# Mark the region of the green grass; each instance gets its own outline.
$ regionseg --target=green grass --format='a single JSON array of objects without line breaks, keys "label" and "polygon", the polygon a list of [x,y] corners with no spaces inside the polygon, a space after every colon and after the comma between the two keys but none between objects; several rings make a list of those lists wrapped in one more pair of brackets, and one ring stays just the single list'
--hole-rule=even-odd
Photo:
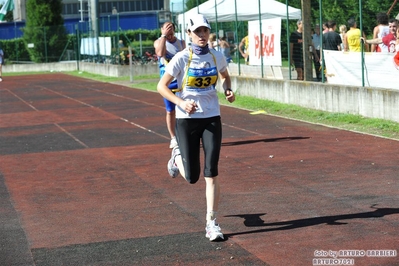
[{"label": "green grass", "polygon": [[269,114],[283,117],[293,119],[314,123],[330,126],[343,129],[371,134],[390,138],[399,139],[399,123],[381,119],[368,118],[357,115],[337,113],[333,113],[305,108],[294,105],[284,104],[266,100],[255,99],[247,96],[238,96],[236,100],[232,105],[241,108],[252,110],[263,110]]},{"label": "green grass", "polygon": [[[119,77],[110,77],[86,72],[78,71],[74,71],[72,72],[68,72],[68,74],[84,78],[91,79],[103,82],[112,82],[110,83],[119,82],[127,82],[131,81],[129,76]],[[135,85],[137,81],[141,81],[159,79],[159,74],[154,74],[152,75],[133,76],[133,81]]]},{"label": "green grass", "polygon": [[[224,99],[224,95],[219,93],[220,103],[252,111],[264,110],[267,114],[308,122],[320,124],[337,128],[381,136],[395,139],[399,139],[399,123],[387,120],[370,118],[363,117],[359,115],[355,115],[338,113],[333,113],[305,108],[289,104],[284,104],[267,100],[258,99],[253,97],[237,95],[235,103],[229,104]],[[68,74],[93,79],[104,82],[119,83],[121,82],[130,87],[152,91],[156,91],[157,81],[159,77],[158,74],[134,77],[133,83],[129,83],[130,77],[117,78],[107,77],[86,73],[80,73],[76,71]]]},{"label": "green grass", "polygon": [[3,77],[12,76],[22,76],[29,75],[42,74],[46,72],[18,72],[4,73],[4,69],[3,72]]}]

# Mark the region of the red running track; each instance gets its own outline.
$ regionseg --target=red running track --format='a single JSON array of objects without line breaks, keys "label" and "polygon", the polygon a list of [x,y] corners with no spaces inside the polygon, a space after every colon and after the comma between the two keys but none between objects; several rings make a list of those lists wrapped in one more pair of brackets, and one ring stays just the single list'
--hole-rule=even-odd
[{"label": "red running track", "polygon": [[223,242],[210,243],[204,236],[205,217],[204,180],[192,186],[180,178],[172,179],[167,175],[166,164],[170,154],[163,102],[159,94],[117,85],[52,73],[53,74],[8,77],[0,85],[0,265],[279,265],[335,265],[339,262],[357,265],[399,265],[398,251],[399,247],[399,141],[392,140],[261,114],[253,115],[248,111],[222,105],[223,143],[220,165],[222,196],[218,219],[227,239]]}]

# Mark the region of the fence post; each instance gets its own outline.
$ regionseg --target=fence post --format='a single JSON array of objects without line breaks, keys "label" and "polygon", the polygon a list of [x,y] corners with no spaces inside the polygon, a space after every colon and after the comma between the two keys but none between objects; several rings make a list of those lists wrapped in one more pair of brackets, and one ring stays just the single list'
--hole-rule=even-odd
[{"label": "fence post", "polygon": [[142,44],[142,35],[143,34],[139,33],[139,37],[140,49],[140,55],[143,55]]},{"label": "fence post", "polygon": [[79,32],[79,27],[78,25],[80,24],[76,24],[75,26],[76,34],[76,50],[77,68],[78,72],[80,69],[79,65],[80,57],[79,45],[80,41]]},{"label": "fence post", "polygon": [[133,54],[132,53],[132,49],[130,45],[129,45],[128,49],[129,55],[129,63],[130,77],[130,81],[132,84],[133,80],[133,69],[132,58]]},{"label": "fence post", "polygon": [[[117,45],[119,59],[121,55],[119,54],[121,53],[119,45],[120,36],[119,23],[119,13],[117,13],[117,43],[116,41]],[[119,66],[122,63],[121,60],[117,60],[119,61],[118,64]]]},{"label": "fence post", "polygon": [[286,23],[286,28],[287,46],[287,52],[289,73],[289,80],[293,79],[292,78],[291,71],[291,61],[290,44],[290,40],[289,23],[289,17],[288,0],[286,0],[286,12],[287,16]]},{"label": "fence post", "polygon": [[[320,55],[322,59],[320,63],[321,63],[321,67],[322,73],[321,71],[322,83],[326,82],[325,81],[325,68],[324,53],[323,42],[323,38],[320,38]],[[322,16],[322,0],[319,0],[319,21],[320,33],[322,37],[323,32],[323,28],[322,27],[323,23]]]},{"label": "fence post", "polygon": [[[18,62],[18,51],[19,45],[18,47],[18,42],[19,41],[15,41],[15,48],[16,58],[16,62]],[[17,40],[17,33],[16,22],[14,19],[14,36],[15,40]]]},{"label": "fence post", "polygon": [[[364,42],[361,42],[361,58],[362,76],[362,87],[366,86],[365,85],[364,72]],[[362,0],[359,0],[359,4],[360,24],[360,31],[363,32],[362,17]]]},{"label": "fence post", "polygon": [[261,8],[261,2],[262,1],[258,0],[258,10],[259,28],[260,40],[260,44],[261,66],[261,77],[264,78],[264,71],[263,54],[263,42],[262,25]]},{"label": "fence post", "polygon": [[43,27],[44,37],[45,53],[45,61],[47,64],[48,60],[47,47],[46,32],[46,27]]},{"label": "fence post", "polygon": [[306,0],[302,0],[302,13],[303,11],[302,18],[303,28],[302,32],[303,44],[303,55],[304,71],[305,77],[304,75],[304,80],[308,81],[312,81],[313,80],[313,76],[312,57],[313,50],[311,51],[312,47],[311,32],[311,6],[310,1]]}]

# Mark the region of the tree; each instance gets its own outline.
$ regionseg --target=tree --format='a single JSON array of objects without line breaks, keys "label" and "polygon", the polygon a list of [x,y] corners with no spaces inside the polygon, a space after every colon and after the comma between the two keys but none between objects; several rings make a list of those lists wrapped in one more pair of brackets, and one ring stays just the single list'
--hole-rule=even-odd
[{"label": "tree", "polygon": [[26,45],[33,44],[34,46],[28,49],[32,61],[37,62],[58,61],[67,43],[67,32],[64,25],[64,20],[61,15],[62,9],[62,0],[29,0],[26,7],[27,17],[23,38]]},{"label": "tree", "polygon": [[[376,24],[376,14],[380,12],[388,12],[392,4],[393,0],[362,0],[362,7],[359,13],[359,1],[349,0],[321,0],[322,9],[320,13],[320,4],[319,0],[311,0],[312,16],[311,20],[313,25],[325,22],[329,20],[335,20],[338,26],[342,24],[346,25],[349,18],[354,17],[357,21],[360,28],[360,17],[361,15],[363,29],[366,35],[372,35],[373,29]],[[289,0],[288,5],[301,9],[301,0]],[[393,7],[390,17],[395,17],[399,10],[399,5]],[[276,0],[285,4],[287,0]],[[321,13],[322,20],[320,23],[320,14]],[[293,28],[295,28],[294,24]]]},{"label": "tree", "polygon": [[[189,10],[195,7],[197,7],[197,2],[198,4],[199,5],[207,1],[208,0],[187,0],[186,3],[186,10]],[[210,0],[213,1],[215,0]]]},{"label": "tree", "polygon": [[[376,14],[380,12],[388,12],[388,11],[392,5],[392,0],[362,0],[362,5],[361,12],[359,12],[359,1],[349,0],[321,0],[321,4],[322,8],[320,13],[320,0],[311,0],[311,24],[314,25],[332,20],[336,21],[338,27],[342,24],[346,25],[349,18],[354,17],[357,21],[359,28],[360,26],[360,15],[362,19],[362,26],[363,30],[368,37],[372,38],[373,29],[376,24]],[[297,8],[301,9],[301,0],[276,0],[285,4],[288,2],[288,5]],[[287,57],[287,49],[286,38],[282,36],[282,53],[283,57]],[[296,21],[292,20],[289,24],[289,32],[292,32],[296,30]],[[395,17],[399,10],[399,5],[396,5],[393,9],[390,17]],[[282,34],[286,33],[286,24],[282,22]],[[320,20],[320,14],[321,16],[321,23]]]}]

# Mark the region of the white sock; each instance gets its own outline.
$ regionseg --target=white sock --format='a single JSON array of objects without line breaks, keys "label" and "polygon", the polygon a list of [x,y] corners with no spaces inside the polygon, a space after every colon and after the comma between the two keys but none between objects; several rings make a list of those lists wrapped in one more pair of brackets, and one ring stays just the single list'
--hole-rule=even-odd
[{"label": "white sock", "polygon": [[208,211],[206,217],[207,222],[211,221],[215,219],[216,219],[216,212],[214,211]]}]

